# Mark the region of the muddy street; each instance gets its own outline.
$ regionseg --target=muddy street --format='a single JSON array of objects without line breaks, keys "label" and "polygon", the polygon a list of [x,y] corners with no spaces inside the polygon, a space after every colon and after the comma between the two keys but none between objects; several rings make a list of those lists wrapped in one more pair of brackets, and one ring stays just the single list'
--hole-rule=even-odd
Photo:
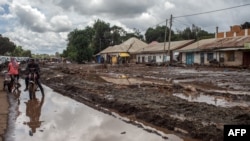
[{"label": "muddy street", "polygon": [[92,64],[85,64],[79,65],[69,64],[43,65],[42,82],[60,93],[99,110],[106,108],[125,116],[132,120],[136,120],[150,124],[157,127],[163,131],[165,129],[177,132],[184,136],[202,140],[223,140],[223,125],[228,124],[250,124],[250,86],[250,71],[246,69],[201,67],[197,68],[181,67],[154,67],[141,65],[119,66],[107,66]]},{"label": "muddy street", "polygon": [[[14,141],[23,140],[27,141],[40,140],[53,141],[57,140],[78,141],[84,140],[95,141],[93,140],[125,141],[129,140],[134,141],[142,140],[149,141],[155,140],[159,141],[168,140],[174,140],[178,141],[190,139],[181,136],[179,137],[169,130],[167,134],[141,123],[131,124],[129,119],[120,116],[112,112],[108,111],[105,113],[98,111],[87,106],[72,99],[55,92],[51,89],[49,87],[43,86],[46,93],[44,97],[41,95],[40,91],[37,91],[35,100],[30,100],[27,92],[22,92],[9,94],[9,98],[11,104],[8,129],[6,135],[4,136],[4,140],[9,141]],[[20,80],[22,87],[19,89],[23,90],[24,86],[24,80]]]}]

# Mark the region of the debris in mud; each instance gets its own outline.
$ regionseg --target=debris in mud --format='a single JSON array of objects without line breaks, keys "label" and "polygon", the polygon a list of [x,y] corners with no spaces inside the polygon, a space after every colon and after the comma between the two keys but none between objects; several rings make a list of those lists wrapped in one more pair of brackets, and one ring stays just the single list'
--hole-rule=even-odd
[{"label": "debris in mud", "polygon": [[125,130],[124,132],[121,132],[121,134],[126,134]]},{"label": "debris in mud", "polygon": [[180,132],[184,134],[188,134],[188,131],[182,129],[177,127],[176,128],[175,126],[174,131]]},{"label": "debris in mud", "polygon": [[[162,67],[150,67],[139,65],[130,65],[130,67],[112,67],[104,68],[97,65],[93,66],[87,64],[77,65],[73,64],[64,66],[60,65],[53,67],[47,66],[48,69],[42,73],[42,82],[57,91],[76,100],[98,109],[98,107],[107,108],[127,116],[132,117],[159,127],[179,132],[185,136],[207,141],[212,140],[223,140],[223,124],[249,124],[250,118],[249,114],[250,110],[249,105],[242,106],[242,103],[246,103],[250,102],[250,79],[245,79],[250,77],[250,72],[231,69],[226,71],[224,69],[216,68],[199,67],[198,71],[194,68],[184,67],[186,68],[172,67],[169,69]],[[205,98],[205,102],[200,100],[190,100],[180,97],[180,94],[187,95],[189,98],[194,99],[198,97]],[[226,102],[231,106],[223,106],[214,103]],[[54,74],[61,74],[59,79]],[[182,117],[173,116],[171,115],[182,115]],[[214,99],[209,103],[210,97]],[[225,101],[220,100],[225,98]]]},{"label": "debris in mud", "polygon": [[196,88],[194,86],[188,85],[183,87],[185,88],[184,89],[188,91],[195,92],[197,92]]},{"label": "debris in mud", "polygon": [[235,117],[233,118],[238,122],[243,122],[240,124],[246,124],[250,125],[250,114],[248,113],[243,113],[245,114],[238,115]]}]

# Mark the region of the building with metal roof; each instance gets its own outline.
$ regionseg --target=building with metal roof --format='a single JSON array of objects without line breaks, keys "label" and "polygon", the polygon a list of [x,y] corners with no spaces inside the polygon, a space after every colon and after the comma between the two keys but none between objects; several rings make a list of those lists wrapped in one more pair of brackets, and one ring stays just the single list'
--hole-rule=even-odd
[{"label": "building with metal roof", "polygon": [[181,54],[181,59],[183,64],[184,63],[190,65],[192,64],[209,65],[211,64],[211,61],[226,66],[249,66],[250,64],[250,48],[247,48],[248,44],[250,44],[250,37],[249,35],[245,35],[243,36],[237,36],[221,38],[203,39],[186,46],[185,47],[178,50]]},{"label": "building with metal roof", "polygon": [[136,51],[142,48],[143,48],[148,45],[148,44],[134,37],[133,37],[118,45],[112,46],[110,46],[98,53],[101,57],[109,63],[115,64],[119,62],[117,61],[127,62],[131,62],[135,61],[135,55]]},{"label": "building with metal roof", "polygon": [[136,51],[137,64],[138,63],[148,63],[153,62],[157,64],[161,64],[167,62],[171,60],[175,60],[176,58],[173,52],[176,50],[186,46],[194,42],[194,40],[184,40],[180,41],[171,41],[170,43],[168,42],[161,42],[163,43],[154,42],[143,48]]}]

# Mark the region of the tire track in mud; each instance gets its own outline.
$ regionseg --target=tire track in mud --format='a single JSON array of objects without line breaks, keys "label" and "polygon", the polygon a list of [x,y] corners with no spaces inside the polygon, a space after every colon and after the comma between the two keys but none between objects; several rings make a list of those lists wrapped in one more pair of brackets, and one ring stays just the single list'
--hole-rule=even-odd
[{"label": "tire track in mud", "polygon": [[[250,124],[250,108],[237,106],[233,107],[220,107],[204,103],[194,102],[190,102],[172,95],[173,92],[181,92],[188,91],[191,93],[192,89],[186,87],[182,84],[175,84],[164,86],[155,83],[151,84],[129,85],[121,85],[109,83],[105,81],[96,73],[98,71],[88,71],[81,69],[82,70],[71,68],[58,68],[47,72],[41,77],[44,78],[43,83],[53,88],[54,90],[92,107],[101,110],[101,107],[111,109],[128,116],[133,116],[140,120],[147,122],[156,126],[172,130],[178,131],[185,135],[202,140],[223,140],[223,124]],[[203,88],[195,87],[195,91],[204,92],[209,95],[215,95],[226,96],[222,93],[206,92]],[[226,95],[235,99],[242,99],[243,96],[226,94]],[[249,96],[243,95],[247,98],[244,98],[248,100]]]}]

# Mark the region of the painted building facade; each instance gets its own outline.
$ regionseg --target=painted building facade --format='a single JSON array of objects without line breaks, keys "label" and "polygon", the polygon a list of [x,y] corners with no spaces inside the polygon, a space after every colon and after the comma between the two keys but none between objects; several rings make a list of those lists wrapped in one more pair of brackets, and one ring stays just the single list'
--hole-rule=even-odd
[{"label": "painted building facade", "polygon": [[137,63],[148,63],[153,62],[159,65],[163,63],[167,62],[171,60],[178,60],[177,55],[176,57],[177,52],[174,52],[174,51],[192,43],[195,40],[184,40],[180,41],[173,41],[169,43],[168,42],[164,43],[153,42],[144,48],[141,49],[136,52]]}]

